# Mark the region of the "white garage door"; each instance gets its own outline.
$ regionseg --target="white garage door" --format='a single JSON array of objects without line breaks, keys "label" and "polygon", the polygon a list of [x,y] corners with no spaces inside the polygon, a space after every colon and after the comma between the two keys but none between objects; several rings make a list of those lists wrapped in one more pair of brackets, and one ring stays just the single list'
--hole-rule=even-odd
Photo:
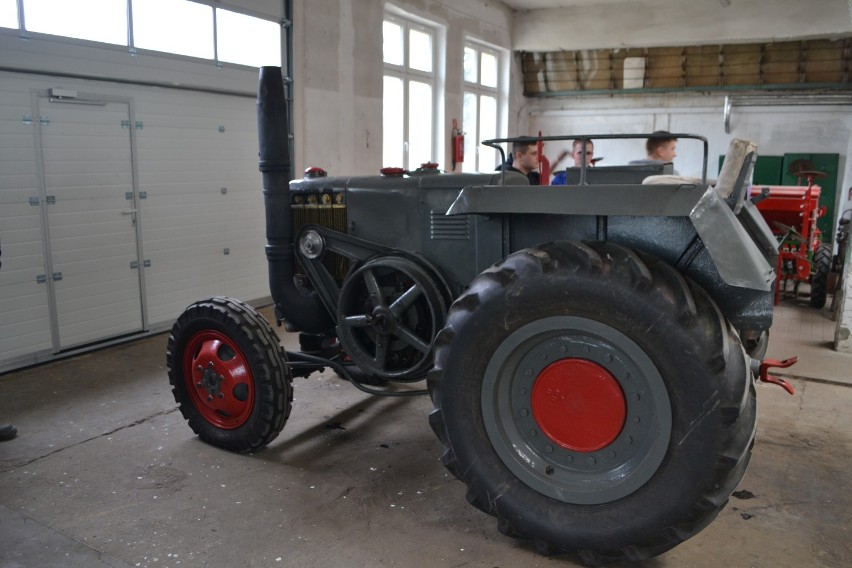
[{"label": "white garage door", "polygon": [[52,281],[59,346],[60,350],[143,330],[139,257],[133,190],[133,171],[129,103],[94,99],[64,101],[39,96],[38,108],[44,194],[47,221],[49,270],[46,277]]}]

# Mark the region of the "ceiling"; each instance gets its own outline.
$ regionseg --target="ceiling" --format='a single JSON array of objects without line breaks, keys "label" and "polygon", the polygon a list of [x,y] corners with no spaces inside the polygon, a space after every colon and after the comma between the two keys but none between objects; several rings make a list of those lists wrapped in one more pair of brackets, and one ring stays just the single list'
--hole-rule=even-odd
[{"label": "ceiling", "polygon": [[[503,3],[515,10],[531,10],[553,8],[573,8],[593,5],[616,4],[624,4],[630,0],[503,0]],[[644,4],[659,3],[661,0],[632,0],[632,4]]]},{"label": "ceiling", "polygon": [[501,0],[515,12],[512,23],[513,49],[521,51],[545,51],[695,45],[783,41],[798,39],[852,37],[852,2],[847,0],[534,0]]}]

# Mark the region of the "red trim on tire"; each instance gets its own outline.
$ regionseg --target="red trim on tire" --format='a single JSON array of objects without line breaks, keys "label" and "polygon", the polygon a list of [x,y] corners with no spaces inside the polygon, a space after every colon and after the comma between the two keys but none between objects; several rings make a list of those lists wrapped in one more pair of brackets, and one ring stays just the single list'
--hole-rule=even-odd
[{"label": "red trim on tire", "polygon": [[626,416],[626,401],[618,382],[604,367],[588,360],[576,358],[566,358],[552,363],[541,372],[534,383],[531,395],[531,405],[534,418],[544,433],[557,444],[572,451],[583,452],[594,452],[606,447],[616,439],[623,428]]},{"label": "red trim on tire", "polygon": [[245,424],[251,415],[254,407],[254,381],[249,364],[245,356],[236,344],[224,334],[211,330],[204,330],[193,335],[187,344],[184,354],[183,368],[187,391],[195,408],[207,422],[219,428],[229,430],[238,428]]}]

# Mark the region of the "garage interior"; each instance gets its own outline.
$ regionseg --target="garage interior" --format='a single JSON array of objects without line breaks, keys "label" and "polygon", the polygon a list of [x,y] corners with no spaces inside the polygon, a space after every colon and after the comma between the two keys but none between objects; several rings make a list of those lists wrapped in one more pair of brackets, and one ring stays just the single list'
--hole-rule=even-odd
[{"label": "garage interior", "polygon": [[[465,487],[441,463],[442,445],[429,426],[430,397],[377,397],[355,389],[329,369],[293,381],[293,410],[282,433],[266,447],[242,456],[206,444],[191,432],[172,395],[166,363],[168,332],[187,306],[203,298],[226,295],[251,304],[275,327],[269,289],[256,112],[258,65],[282,66],[289,102],[294,177],[315,166],[335,175],[371,175],[390,165],[412,170],[429,161],[445,172],[492,172],[499,156],[478,142],[499,137],[669,132],[698,133],[708,140],[708,178],[716,178],[732,138],[750,139],[757,145],[754,185],[801,186],[794,165],[805,163],[818,171],[821,240],[837,248],[837,227],[852,205],[852,82],[852,6],[844,0],[639,0],[311,0],[158,0],[103,0],[69,11],[92,25],[76,36],[37,12],[69,9],[45,0],[0,0],[0,424],[15,424],[18,436],[0,443],[0,567],[96,566],[580,566],[584,558],[500,534],[496,520],[466,503]],[[757,430],[749,468],[727,505],[706,529],[643,566],[847,566],[852,564],[850,497],[852,401],[852,290],[848,245],[823,307],[809,305],[809,283],[787,287],[775,307],[766,360],[799,356],[797,365],[773,372],[794,386],[793,396],[768,383],[757,382]],[[644,157],[644,139],[598,141],[594,151],[605,167]],[[683,176],[701,177],[703,151],[682,139],[674,165]],[[274,327],[286,350],[299,351],[298,334]],[[557,170],[558,156],[570,142],[546,142],[544,152]],[[231,20],[259,26],[256,36],[229,29]],[[463,131],[464,160],[459,160],[453,136]],[[396,108],[388,103],[396,84],[404,94]],[[240,44],[257,46],[254,55],[243,55]],[[160,39],[190,37],[180,45]]]}]

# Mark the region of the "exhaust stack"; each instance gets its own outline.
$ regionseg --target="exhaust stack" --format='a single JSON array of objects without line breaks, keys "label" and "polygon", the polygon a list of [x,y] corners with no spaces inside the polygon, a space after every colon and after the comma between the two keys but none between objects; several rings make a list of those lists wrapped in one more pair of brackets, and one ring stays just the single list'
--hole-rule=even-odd
[{"label": "exhaust stack", "polygon": [[274,304],[276,319],[286,321],[288,330],[312,333],[325,333],[333,329],[333,321],[316,293],[297,287],[294,281],[294,269],[295,265],[292,220],[290,207],[289,184],[292,172],[289,156],[289,134],[287,108],[284,91],[284,84],[280,67],[262,67],[260,71],[257,104],[259,147],[259,168],[262,173],[266,223],[267,253],[270,291]]}]

